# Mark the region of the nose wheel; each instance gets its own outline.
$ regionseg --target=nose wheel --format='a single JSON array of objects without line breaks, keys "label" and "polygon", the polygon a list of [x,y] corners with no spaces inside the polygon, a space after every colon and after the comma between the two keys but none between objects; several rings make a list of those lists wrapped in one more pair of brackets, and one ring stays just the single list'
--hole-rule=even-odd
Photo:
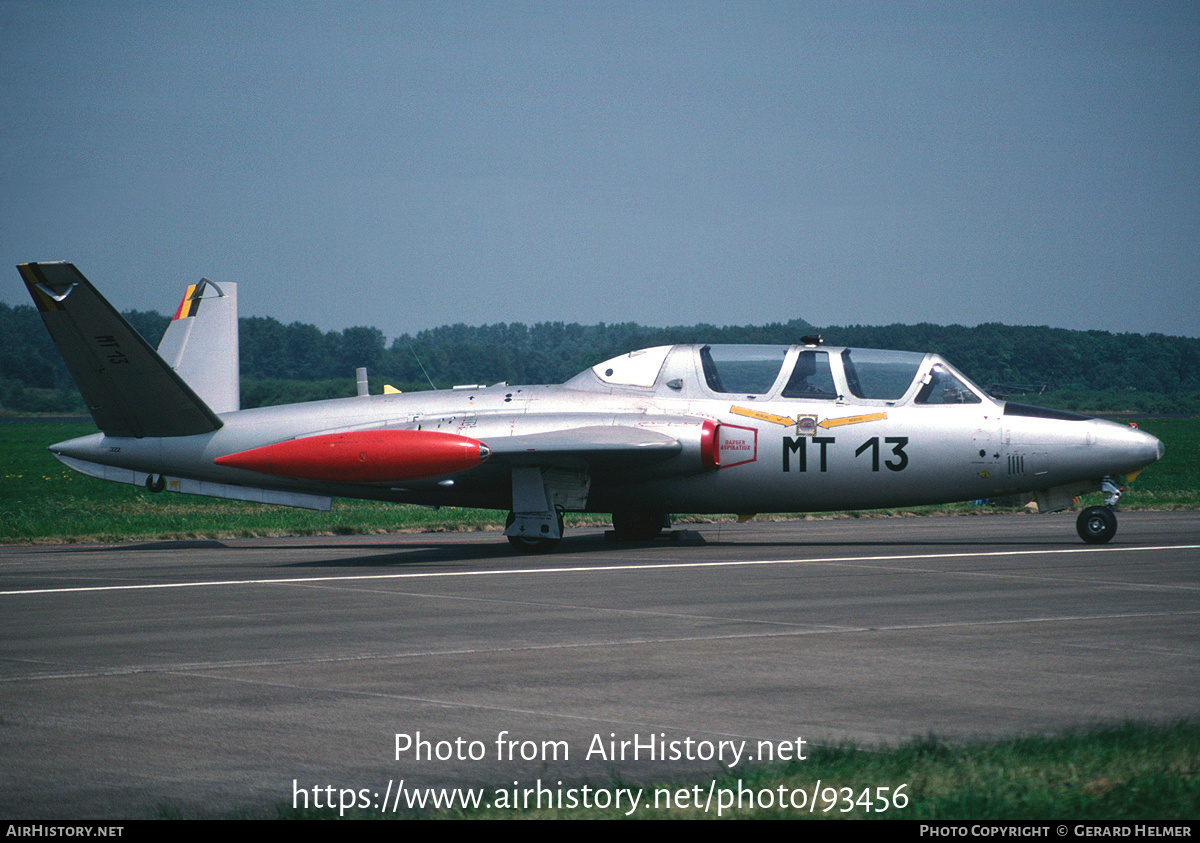
[{"label": "nose wheel", "polygon": [[1111,540],[1115,534],[1117,527],[1117,521],[1115,513],[1107,506],[1093,506],[1085,509],[1080,513],[1077,519],[1077,532],[1084,542],[1091,544],[1104,544]]}]

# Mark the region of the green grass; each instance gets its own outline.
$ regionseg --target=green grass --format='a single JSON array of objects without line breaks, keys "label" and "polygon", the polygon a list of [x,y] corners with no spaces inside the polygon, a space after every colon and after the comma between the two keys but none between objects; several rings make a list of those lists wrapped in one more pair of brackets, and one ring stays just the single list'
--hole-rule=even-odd
[{"label": "green grass", "polygon": [[[783,819],[807,818],[1006,821],[1021,820],[1179,820],[1200,817],[1200,726],[1186,722],[1161,726],[1131,724],[957,746],[928,736],[897,747],[865,750],[849,744],[808,749],[808,759],[783,766],[736,770],[718,775],[714,788],[724,789],[729,805],[740,791],[758,793],[757,805],[744,801],[721,812],[724,818]],[[626,782],[597,782],[592,786],[611,790],[619,787],[641,790],[641,806],[633,816],[640,819],[685,819],[718,818],[716,796],[709,807],[666,807],[665,796],[696,789],[707,796],[712,779],[694,779],[690,782],[639,785]],[[622,809],[557,809],[544,805],[527,810],[487,809],[403,812],[400,816],[433,818],[624,819]],[[339,810],[295,809],[290,805],[278,812],[282,818],[338,818]],[[509,781],[481,790],[485,802],[496,798],[498,790],[512,789]],[[348,811],[347,818],[374,818],[398,816],[374,811]],[[779,807],[781,787],[788,804]]]},{"label": "green grass", "polygon": [[[0,423],[0,542],[215,538],[285,535],[362,534],[413,531],[466,531],[501,527],[505,513],[489,510],[453,509],[433,510],[422,507],[337,499],[329,513],[171,493],[153,495],[137,487],[94,479],[69,470],[45,450],[49,444],[94,432],[94,427],[86,423],[39,421]],[[1167,455],[1128,485],[1121,507],[1127,509],[1192,509],[1200,507],[1200,419],[1144,419],[1139,426],[1165,441]],[[992,511],[996,508],[967,503],[902,510],[918,514]],[[608,523],[604,516],[570,515],[566,522],[573,526]],[[678,522],[710,522],[724,518],[677,516]],[[1099,503],[1097,494],[1083,504]]]},{"label": "green grass", "polygon": [[0,423],[0,541],[102,541],[135,538],[190,538],[295,534],[299,535],[353,533],[415,529],[477,529],[495,523],[495,514],[489,511],[460,510],[437,512],[420,508],[368,502],[337,500],[330,513],[171,493],[155,495],[137,487],[98,480],[69,470],[44,449],[51,443],[94,432],[93,426],[73,422]]}]

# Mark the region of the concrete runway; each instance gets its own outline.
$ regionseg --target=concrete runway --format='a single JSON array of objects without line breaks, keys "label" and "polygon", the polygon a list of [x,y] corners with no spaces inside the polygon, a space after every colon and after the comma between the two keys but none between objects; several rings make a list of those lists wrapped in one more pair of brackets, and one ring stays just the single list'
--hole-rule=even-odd
[{"label": "concrete runway", "polygon": [[[572,530],[556,555],[514,556],[498,532],[0,548],[0,816],[15,818],[140,818],[162,806],[191,815],[222,815],[235,809],[266,813],[293,800],[294,788],[354,788],[381,795],[390,784],[451,785],[663,779],[707,775],[723,766],[713,755],[748,741],[737,764],[773,748],[849,739],[872,744],[932,733],[954,739],[1033,733],[1125,719],[1165,721],[1200,715],[1200,512],[1123,512],[1114,542],[1091,548],[1076,539],[1073,514],[853,519],[691,526],[682,540],[629,546],[606,542],[600,530]],[[620,758],[620,741],[669,742],[685,759]],[[396,755],[397,733],[418,741],[430,760]]]}]

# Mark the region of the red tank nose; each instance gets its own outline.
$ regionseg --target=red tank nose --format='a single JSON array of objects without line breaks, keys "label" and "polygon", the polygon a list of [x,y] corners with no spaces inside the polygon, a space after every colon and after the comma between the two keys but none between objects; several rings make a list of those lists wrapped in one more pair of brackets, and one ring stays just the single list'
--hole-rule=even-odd
[{"label": "red tank nose", "polygon": [[219,465],[290,477],[331,482],[393,482],[435,477],[463,471],[480,465],[489,456],[489,449],[480,441],[450,433],[413,430],[375,430],[320,435],[285,441],[215,458],[214,462]]}]

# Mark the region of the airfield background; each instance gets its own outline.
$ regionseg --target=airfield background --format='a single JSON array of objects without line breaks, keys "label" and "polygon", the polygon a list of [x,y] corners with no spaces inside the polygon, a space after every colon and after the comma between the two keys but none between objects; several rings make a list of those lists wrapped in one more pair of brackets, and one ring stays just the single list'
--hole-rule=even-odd
[{"label": "airfield background", "polygon": [[[406,391],[431,388],[427,376],[440,388],[460,383],[558,384],[601,360],[642,347],[681,343],[797,343],[803,335],[819,331],[828,344],[937,352],[994,394],[1038,394],[1036,403],[1073,410],[1187,414],[1200,412],[1200,338],[988,324],[971,327],[923,324],[816,328],[801,319],[761,326],[724,326],[704,325],[658,328],[629,323],[585,325],[557,322],[532,324],[450,325],[397,337],[389,343],[381,328],[359,326],[324,333],[312,324],[283,324],[274,318],[253,316],[239,319],[243,408],[354,395],[354,369],[367,366],[373,392],[381,392],[384,381]],[[0,409],[21,412],[85,413],[78,391],[33,306],[0,304]],[[152,345],[157,345],[170,319],[157,311],[131,310],[123,314]]]}]

